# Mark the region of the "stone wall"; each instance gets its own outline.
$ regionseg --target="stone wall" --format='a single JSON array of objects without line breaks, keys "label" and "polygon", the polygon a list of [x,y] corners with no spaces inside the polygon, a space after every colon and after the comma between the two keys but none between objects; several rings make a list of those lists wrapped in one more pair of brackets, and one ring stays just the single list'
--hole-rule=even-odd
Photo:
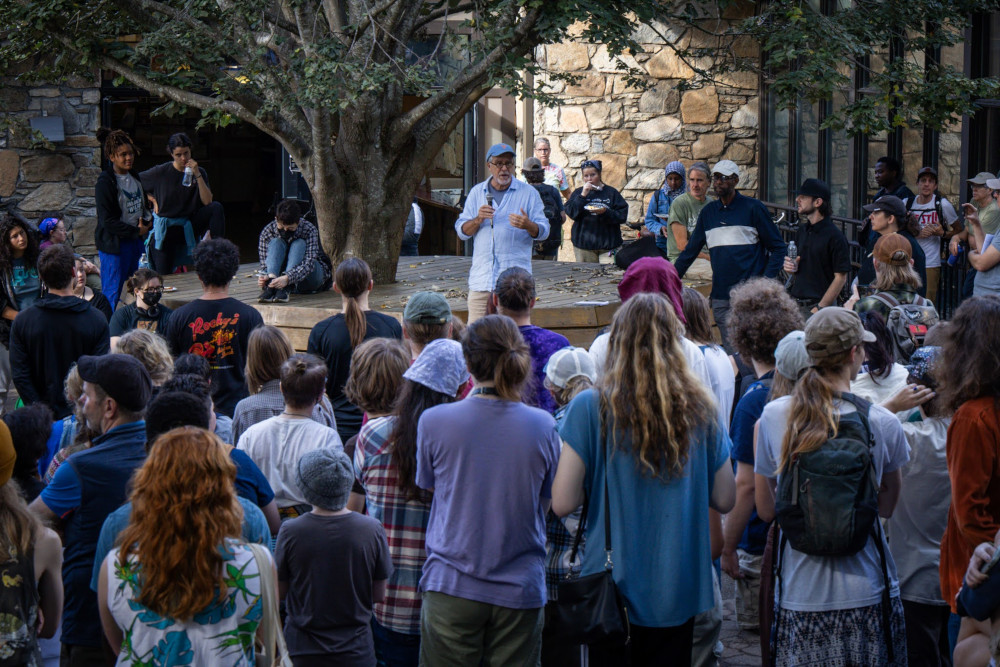
[{"label": "stone wall", "polygon": [[[680,48],[711,48],[720,46],[715,39],[693,29],[679,34],[666,25],[642,26],[636,36],[646,53],[622,56],[624,62],[645,72],[651,86],[643,91],[626,86],[605,46],[571,42],[539,47],[537,56],[550,72],[568,72],[581,76],[579,83],[548,82],[564,101],[563,106],[535,108],[533,136],[550,138],[552,146],[551,161],[567,168],[567,174],[579,186],[579,165],[586,157],[603,160],[605,181],[622,192],[629,205],[629,222],[642,221],[650,194],[663,184],[665,164],[677,159],[688,165],[700,159],[711,164],[721,159],[731,159],[741,166],[740,190],[755,195],[757,184],[758,87],[756,74],[736,73],[723,77],[720,81],[681,91],[679,85],[692,79],[695,72],[673,52],[666,39]],[[750,41],[728,45],[742,57],[757,58],[756,48]],[[704,57],[696,65],[700,67],[710,64]]]},{"label": "stone wall", "polygon": [[[0,112],[17,122],[13,128],[0,136],[0,209],[9,210],[36,224],[45,212],[58,212],[64,214],[70,241],[79,252],[89,257],[95,255],[94,230],[96,223],[95,187],[100,171],[100,150],[95,135],[99,121],[100,92],[96,73],[91,80],[75,78],[62,85],[47,84],[31,87],[11,85],[0,89]],[[24,129],[32,117],[59,116],[63,119],[66,138],[49,150],[31,148],[30,136]]]}]

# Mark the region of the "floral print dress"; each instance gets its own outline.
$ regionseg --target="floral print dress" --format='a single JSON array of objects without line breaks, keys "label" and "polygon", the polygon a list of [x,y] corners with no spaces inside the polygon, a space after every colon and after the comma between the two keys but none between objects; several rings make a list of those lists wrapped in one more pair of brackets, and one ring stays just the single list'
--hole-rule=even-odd
[{"label": "floral print dress", "polygon": [[117,665],[144,666],[207,665],[254,666],[254,635],[263,617],[259,570],[252,552],[246,544],[229,539],[222,550],[225,584],[227,588],[225,596],[187,621],[163,617],[142,605],[138,600],[141,588],[141,567],[134,554],[126,565],[119,564],[119,549],[114,549],[108,561],[108,606],[123,634]]}]

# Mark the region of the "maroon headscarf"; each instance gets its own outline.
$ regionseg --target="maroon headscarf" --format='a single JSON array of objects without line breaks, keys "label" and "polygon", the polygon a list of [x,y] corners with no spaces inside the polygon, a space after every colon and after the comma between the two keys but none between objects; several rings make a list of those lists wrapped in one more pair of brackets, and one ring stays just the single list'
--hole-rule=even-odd
[{"label": "maroon headscarf", "polygon": [[682,323],[687,324],[683,313],[682,296],[683,284],[673,264],[663,258],[657,257],[644,257],[633,262],[628,268],[618,286],[618,293],[623,303],[636,293],[659,293],[665,295],[673,306],[676,315]]}]

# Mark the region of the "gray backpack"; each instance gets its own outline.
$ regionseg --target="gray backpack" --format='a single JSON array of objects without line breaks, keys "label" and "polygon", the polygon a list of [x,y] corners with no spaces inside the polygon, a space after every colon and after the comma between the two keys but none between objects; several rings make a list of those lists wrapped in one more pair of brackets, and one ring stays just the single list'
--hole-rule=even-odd
[{"label": "gray backpack", "polygon": [[911,304],[903,304],[890,294],[885,292],[879,292],[871,296],[891,309],[885,325],[892,336],[893,346],[896,362],[903,364],[909,361],[916,349],[923,346],[928,330],[940,321],[940,316],[932,303],[920,296]]}]

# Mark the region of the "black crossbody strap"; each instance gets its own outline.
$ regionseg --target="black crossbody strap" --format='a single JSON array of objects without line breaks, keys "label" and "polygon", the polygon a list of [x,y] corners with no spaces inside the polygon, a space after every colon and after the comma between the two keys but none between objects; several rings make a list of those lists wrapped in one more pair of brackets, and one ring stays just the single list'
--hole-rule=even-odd
[{"label": "black crossbody strap", "polygon": [[608,480],[609,475],[607,449],[607,438],[602,438],[602,455],[604,466],[604,514],[605,546],[606,556],[605,569],[609,571],[613,570],[611,530],[610,507]]},{"label": "black crossbody strap", "polygon": [[872,535],[876,543],[879,554],[884,583],[881,606],[883,631],[888,653],[888,663],[895,664],[893,638],[891,627],[891,603],[890,580],[887,568],[887,558],[884,547],[880,520],[876,518],[876,526],[873,526]]}]

